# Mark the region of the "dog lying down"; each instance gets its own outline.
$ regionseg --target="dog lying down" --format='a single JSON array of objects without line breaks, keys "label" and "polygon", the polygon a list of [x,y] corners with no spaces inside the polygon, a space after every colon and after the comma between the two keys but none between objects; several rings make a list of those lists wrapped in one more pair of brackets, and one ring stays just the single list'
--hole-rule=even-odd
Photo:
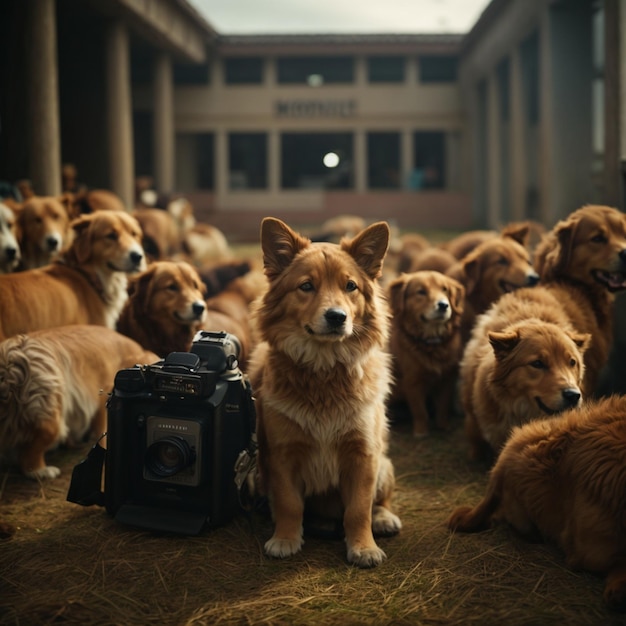
[{"label": "dog lying down", "polygon": [[564,551],[568,566],[607,575],[603,599],[612,608],[626,610],[626,517],[624,511],[626,488],[626,397],[613,396],[569,411],[557,417],[535,421],[514,430],[491,472],[485,496],[475,507],[462,506],[456,509],[447,521],[450,529],[462,532],[475,532],[488,528],[495,522],[506,522],[522,534],[539,533],[544,539],[554,542]]},{"label": "dog lying down", "polygon": [[32,478],[56,478],[60,473],[59,468],[46,465],[44,453],[60,444],[78,445],[90,433],[96,437],[106,431],[106,399],[114,384],[114,377],[118,370],[137,364],[158,362],[158,356],[143,349],[138,343],[106,327],[91,325],[71,325],[14,336],[0,343],[0,452],[10,459],[13,454],[22,472]]}]

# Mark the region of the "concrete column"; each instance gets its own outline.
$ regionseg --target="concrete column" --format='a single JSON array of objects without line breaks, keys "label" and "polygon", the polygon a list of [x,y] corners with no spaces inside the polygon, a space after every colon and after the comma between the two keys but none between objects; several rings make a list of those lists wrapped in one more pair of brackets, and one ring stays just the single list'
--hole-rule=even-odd
[{"label": "concrete column", "polygon": [[28,62],[29,72],[26,78],[29,82],[28,118],[30,130],[28,147],[30,174],[34,190],[40,195],[57,195],[61,193],[61,153],[57,59],[56,14],[56,0],[29,0],[29,32],[27,37],[29,53]]},{"label": "concrete column", "polygon": [[280,169],[281,159],[280,133],[276,130],[273,130],[268,133],[268,183],[269,191],[273,193],[279,193],[281,186],[281,173]]},{"label": "concrete column", "polygon": [[414,158],[414,135],[412,129],[408,128],[402,129],[401,138],[401,163],[400,161],[402,188],[406,189],[408,186],[411,173],[414,167],[413,156]]},{"label": "concrete column", "polygon": [[218,204],[218,211],[220,207],[219,204],[223,202],[225,197],[229,193],[228,178],[229,178],[228,139],[226,131],[222,129],[218,129],[215,133],[215,161],[216,165],[215,180],[215,193]]},{"label": "concrete column", "polygon": [[354,190],[361,193],[366,192],[367,188],[368,157],[367,150],[366,135],[364,129],[357,129],[354,134]]},{"label": "concrete column", "polygon": [[500,228],[501,169],[500,138],[500,122],[499,117],[497,76],[494,69],[489,77],[487,85],[487,153],[488,157],[487,196],[487,224],[489,228]]},{"label": "concrete column", "polygon": [[173,191],[174,173],[174,142],[175,138],[174,121],[174,102],[172,60],[169,54],[162,52],[156,56],[154,71],[154,116],[153,120],[154,126],[153,130],[154,142],[154,169],[157,189],[161,192],[166,193]]},{"label": "concrete column", "polygon": [[511,61],[510,109],[511,127],[511,146],[515,147],[510,152],[511,181],[510,190],[510,197],[512,220],[517,221],[523,220],[527,217],[525,213],[525,201],[528,184],[527,179],[525,150],[528,144],[524,139],[524,119],[525,113],[523,103],[527,100],[524,96],[523,89],[520,49],[517,45],[512,52]]},{"label": "concrete column", "polygon": [[112,191],[119,195],[128,210],[134,205],[134,176],[130,66],[129,36],[126,26],[121,20],[109,23],[106,34],[106,70],[109,171]]},{"label": "concrete column", "polygon": [[550,16],[549,5],[547,4],[543,7],[540,23],[539,46],[539,65],[540,83],[539,87],[540,99],[539,128],[539,217],[540,221],[551,226],[559,218],[554,207],[552,186],[554,173],[554,153],[553,142],[554,138],[553,125],[553,100],[554,96],[552,54],[550,31]]}]

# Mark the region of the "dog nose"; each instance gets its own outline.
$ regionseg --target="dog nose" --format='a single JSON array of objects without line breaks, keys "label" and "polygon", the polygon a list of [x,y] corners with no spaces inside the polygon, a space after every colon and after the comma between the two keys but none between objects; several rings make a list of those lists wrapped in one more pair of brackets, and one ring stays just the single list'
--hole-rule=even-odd
[{"label": "dog nose", "polygon": [[441,300],[437,302],[437,308],[438,312],[443,313],[444,313],[448,310],[449,306],[449,302],[444,300]]},{"label": "dog nose", "polygon": [[46,244],[49,250],[52,251],[56,250],[59,245],[59,240],[55,237],[47,237],[46,240]]},{"label": "dog nose", "polygon": [[139,266],[143,258],[143,254],[136,251],[131,251],[130,254],[130,259],[133,264]]},{"label": "dog nose", "polygon": [[620,251],[619,256],[622,263],[626,264],[626,248]]},{"label": "dog nose", "polygon": [[205,309],[205,305],[203,302],[197,301],[192,304],[192,310],[195,316],[199,318],[203,313]]},{"label": "dog nose", "polygon": [[527,281],[526,281],[528,286],[533,286],[537,285],[540,280],[540,276],[536,273],[532,273],[527,276]]},{"label": "dog nose", "polygon": [[17,249],[13,247],[8,247],[6,248],[5,249],[5,254],[7,261],[11,261],[15,259],[17,254]]},{"label": "dog nose", "polygon": [[346,312],[339,308],[332,307],[327,310],[324,315],[326,321],[330,327],[338,327],[344,324],[347,318]]},{"label": "dog nose", "polygon": [[576,389],[572,388],[562,390],[562,396],[566,407],[573,407],[577,406],[579,401],[581,397],[581,393]]}]

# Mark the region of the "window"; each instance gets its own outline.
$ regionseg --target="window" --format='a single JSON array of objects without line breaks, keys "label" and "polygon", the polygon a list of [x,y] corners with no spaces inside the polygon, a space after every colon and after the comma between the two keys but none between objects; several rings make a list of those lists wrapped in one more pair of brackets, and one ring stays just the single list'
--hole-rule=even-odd
[{"label": "window", "polygon": [[441,82],[453,82],[457,80],[458,56],[419,56],[419,68],[420,82],[424,83]]},{"label": "window", "polygon": [[214,133],[176,133],[175,161],[176,173],[176,187],[180,189],[191,189],[214,190],[214,166],[215,162],[214,153]]},{"label": "window", "polygon": [[283,189],[301,189],[305,188],[322,189],[349,189],[353,187],[353,137],[351,133],[282,133],[281,138],[282,161],[281,182]]},{"label": "window", "polygon": [[402,83],[405,79],[405,58],[397,56],[382,56],[380,57],[370,57],[367,59],[368,81],[371,83]]},{"label": "window", "polygon": [[286,57],[277,59],[278,84],[309,84],[313,86],[336,83],[354,83],[354,58],[346,56],[337,57],[329,56],[327,57]]},{"label": "window", "polygon": [[445,185],[445,133],[438,131],[419,131],[414,133],[414,149],[413,170],[411,174],[410,187],[414,189],[442,189]]},{"label": "window", "polygon": [[267,188],[267,137],[265,133],[230,133],[229,138],[229,186],[230,190],[263,189]]},{"label": "window", "polygon": [[173,63],[173,83],[179,85],[199,85],[208,84],[210,81],[210,70],[208,64],[189,64]]},{"label": "window", "polygon": [[367,134],[368,181],[368,187],[372,189],[384,189],[397,188],[401,187],[400,172],[400,134],[396,132],[373,132]]},{"label": "window", "polygon": [[261,84],[263,81],[263,59],[254,57],[235,57],[224,59],[224,76],[226,84]]}]

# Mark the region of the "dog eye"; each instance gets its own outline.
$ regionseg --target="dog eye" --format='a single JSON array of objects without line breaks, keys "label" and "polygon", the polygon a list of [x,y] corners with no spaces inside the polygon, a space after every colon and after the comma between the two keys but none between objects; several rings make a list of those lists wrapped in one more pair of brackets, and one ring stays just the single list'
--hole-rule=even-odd
[{"label": "dog eye", "polygon": [[427,290],[425,288],[421,288],[416,291],[417,296],[418,295],[423,296],[427,296],[428,294]]},{"label": "dog eye", "polygon": [[543,361],[539,359],[536,359],[530,363],[530,366],[537,369],[546,369],[546,367]]},{"label": "dog eye", "polygon": [[571,359],[570,360],[570,365],[571,367],[575,367],[577,365],[577,361],[573,358]]},{"label": "dog eye", "polygon": [[299,289],[305,292],[308,292],[313,290],[314,289],[313,285],[310,281],[306,281],[299,286]]},{"label": "dog eye", "polygon": [[106,236],[106,238],[111,240],[113,241],[117,241],[119,237],[118,233],[114,231],[109,233]]},{"label": "dog eye", "polygon": [[171,291],[178,292],[179,290],[179,288],[177,284],[176,283],[172,283],[170,284],[165,288]]},{"label": "dog eye", "polygon": [[351,292],[356,290],[357,289],[357,285],[354,281],[350,280],[349,280],[346,285],[346,291]]},{"label": "dog eye", "polygon": [[591,241],[595,243],[607,243],[608,240],[604,234],[601,233],[596,235],[591,238]]},{"label": "dog eye", "polygon": [[509,262],[507,258],[502,257],[498,259],[497,264],[505,266],[509,266]]}]

